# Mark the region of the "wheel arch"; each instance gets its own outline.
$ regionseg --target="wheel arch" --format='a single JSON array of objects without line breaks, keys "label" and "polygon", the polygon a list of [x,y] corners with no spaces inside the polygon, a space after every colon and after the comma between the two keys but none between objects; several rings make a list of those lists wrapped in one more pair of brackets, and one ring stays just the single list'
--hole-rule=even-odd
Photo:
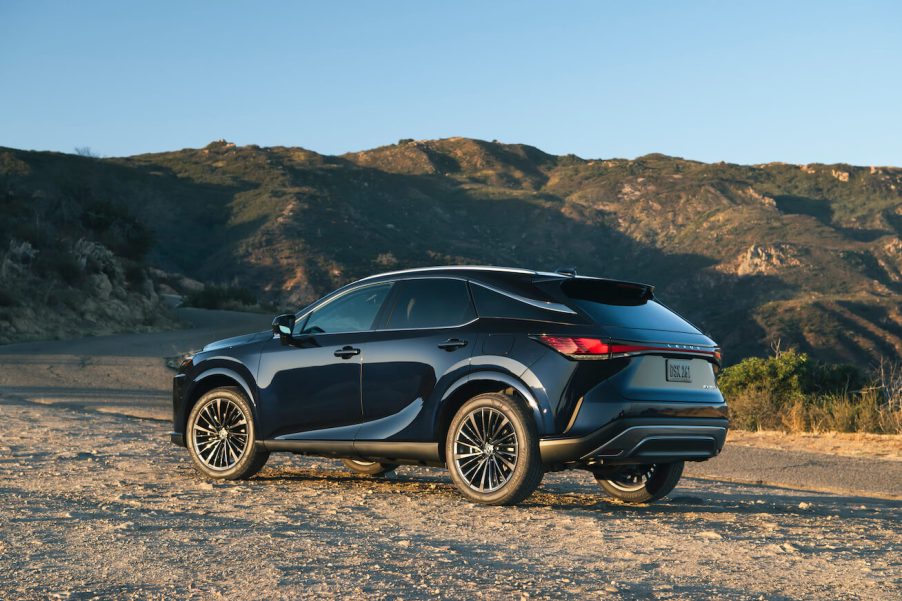
[{"label": "wheel arch", "polygon": [[543,413],[547,415],[542,409],[535,396],[526,384],[514,376],[497,372],[478,372],[469,374],[451,385],[445,392],[436,415],[434,430],[439,446],[440,459],[444,462],[444,441],[447,435],[448,428],[454,416],[463,404],[472,398],[480,394],[492,392],[506,392],[521,402],[528,411],[532,414],[540,434],[545,431]]},{"label": "wheel arch", "polygon": [[235,371],[227,368],[215,367],[204,371],[194,378],[186,391],[183,412],[181,419],[181,431],[187,433],[187,421],[193,407],[202,396],[212,390],[222,387],[236,387],[242,390],[255,414],[253,418],[257,419],[257,409],[255,397],[250,386],[244,377]]}]

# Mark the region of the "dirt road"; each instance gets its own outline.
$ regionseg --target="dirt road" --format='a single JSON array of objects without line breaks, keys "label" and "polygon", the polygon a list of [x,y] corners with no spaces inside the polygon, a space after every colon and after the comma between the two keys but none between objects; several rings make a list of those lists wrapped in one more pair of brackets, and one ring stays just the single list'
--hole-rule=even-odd
[{"label": "dirt road", "polygon": [[[693,466],[667,502],[634,508],[604,499],[587,473],[548,474],[537,494],[515,508],[477,507],[460,499],[442,470],[400,467],[395,478],[381,481],[348,476],[336,461],[275,456],[259,478],[245,483],[214,484],[196,477],[185,451],[168,444],[167,371],[160,360],[215,338],[266,327],[267,317],[196,312],[196,330],[0,347],[0,416],[5,424],[0,449],[0,598],[323,598],[521,598],[609,597],[614,598],[834,598],[897,599],[902,593],[902,501],[902,462],[729,445],[718,459]],[[727,480],[760,481],[794,486],[736,483]]]}]

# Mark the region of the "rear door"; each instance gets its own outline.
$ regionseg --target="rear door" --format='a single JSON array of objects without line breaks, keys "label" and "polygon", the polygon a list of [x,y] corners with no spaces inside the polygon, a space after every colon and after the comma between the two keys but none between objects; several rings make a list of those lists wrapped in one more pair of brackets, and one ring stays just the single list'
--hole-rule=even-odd
[{"label": "rear door", "polygon": [[432,426],[439,399],[434,398],[452,382],[468,373],[476,339],[476,318],[466,280],[450,278],[419,278],[397,282],[382,325],[369,339],[363,361],[363,403],[364,423],[358,434],[358,440],[430,441],[432,437]]}]

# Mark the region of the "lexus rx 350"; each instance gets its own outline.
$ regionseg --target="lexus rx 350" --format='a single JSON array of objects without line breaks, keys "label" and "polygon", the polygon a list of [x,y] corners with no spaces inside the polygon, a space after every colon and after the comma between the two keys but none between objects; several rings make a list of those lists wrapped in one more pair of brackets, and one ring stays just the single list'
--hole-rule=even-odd
[{"label": "lexus rx 350", "polygon": [[714,380],[721,352],[712,340],[656,299],[651,285],[600,278],[508,268],[451,266],[408,270],[372,276],[340,288],[296,313],[277,316],[271,330],[211,343],[183,363],[173,382],[173,442],[187,447],[197,469],[209,478],[246,479],[261,469],[272,451],[341,458],[350,471],[377,476],[404,464],[447,466],[454,485],[471,501],[493,504],[516,504],[535,490],[547,470],[582,469],[592,472],[605,493],[627,502],[644,503],[663,497],[676,486],[686,461],[703,461],[720,453],[727,431],[727,408]]}]

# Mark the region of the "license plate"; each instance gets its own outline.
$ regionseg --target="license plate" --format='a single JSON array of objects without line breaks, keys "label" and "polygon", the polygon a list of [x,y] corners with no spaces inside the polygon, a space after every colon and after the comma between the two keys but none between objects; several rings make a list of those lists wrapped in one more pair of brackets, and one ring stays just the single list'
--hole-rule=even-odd
[{"label": "license plate", "polygon": [[674,360],[666,360],[666,380],[673,382],[683,382],[690,383],[692,382],[691,371],[691,365],[690,361]]}]

